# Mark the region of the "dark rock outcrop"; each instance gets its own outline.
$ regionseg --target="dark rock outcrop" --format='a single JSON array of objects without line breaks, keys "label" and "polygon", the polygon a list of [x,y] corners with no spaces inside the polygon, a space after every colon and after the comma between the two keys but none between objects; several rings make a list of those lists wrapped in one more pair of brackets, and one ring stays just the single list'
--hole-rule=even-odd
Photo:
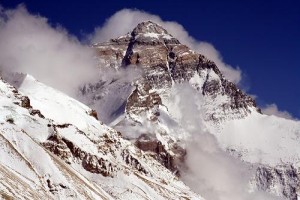
[{"label": "dark rock outcrop", "polygon": [[22,96],[21,99],[21,106],[28,109],[31,108],[33,107],[30,105],[30,99],[26,96]]},{"label": "dark rock outcrop", "polygon": [[91,109],[93,110],[90,110],[88,114],[98,120],[98,115],[96,111],[97,110]]},{"label": "dark rock outcrop", "polygon": [[166,151],[165,147],[160,141],[155,138],[150,137],[146,134],[142,134],[137,140],[135,144],[138,148],[146,152],[147,152],[164,166],[168,169],[170,170],[178,176],[180,175],[179,168],[179,164],[183,162],[186,152],[184,149],[177,145],[171,150],[177,154],[172,155],[167,151]]},{"label": "dark rock outcrop", "polygon": [[290,165],[284,165],[275,167],[262,166],[258,167],[256,171],[255,181],[257,189],[264,191],[274,192],[274,188],[276,188],[275,191],[279,193],[275,195],[277,195],[282,196],[291,200],[297,200],[297,192],[299,188],[300,177],[298,171],[294,166]]},{"label": "dark rock outcrop", "polygon": [[81,164],[84,169],[92,173],[102,174],[102,175],[106,177],[109,176],[113,177],[115,172],[116,166],[112,163],[102,158],[87,152],[86,152],[69,140],[60,136],[57,132],[57,128],[66,128],[70,126],[71,125],[68,124],[64,125],[55,125],[53,126],[54,130],[54,134],[49,137],[46,142],[43,143],[43,146],[53,153],[59,157],[67,163],[70,163],[69,159],[77,159]]}]

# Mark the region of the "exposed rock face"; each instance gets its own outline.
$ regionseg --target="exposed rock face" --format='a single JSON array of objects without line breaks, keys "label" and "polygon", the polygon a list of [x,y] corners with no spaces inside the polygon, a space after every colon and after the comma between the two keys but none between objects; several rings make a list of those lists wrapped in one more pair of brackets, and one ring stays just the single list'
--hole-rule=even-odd
[{"label": "exposed rock face", "polygon": [[45,118],[43,114],[39,111],[41,110],[34,109],[30,109],[29,111],[31,115],[37,115],[42,118]]},{"label": "exposed rock face", "polygon": [[133,167],[139,171],[140,172],[145,173],[143,174],[148,174],[148,173],[144,167],[142,165],[138,159],[131,155],[129,151],[126,149],[124,149],[121,154],[122,156],[122,157],[126,163],[127,164]]},{"label": "exposed rock face", "polygon": [[72,154],[67,145],[63,140],[58,134],[54,134],[48,138],[48,141],[43,143],[44,146],[49,150],[59,157],[67,162],[70,157],[72,157]]},{"label": "exposed rock face", "polygon": [[275,168],[270,167],[266,166],[261,166],[257,168],[255,180],[256,186],[259,190],[268,191],[272,193],[275,193],[276,195],[285,197],[292,200],[297,200],[297,192],[299,189],[299,172],[296,168],[291,165],[281,165],[283,166],[278,166]]},{"label": "exposed rock face", "polygon": [[94,111],[93,108],[88,114],[91,116],[95,117],[94,118],[98,120],[98,115],[95,109]]},{"label": "exposed rock face", "polygon": [[[86,152],[79,147],[71,141],[67,139],[60,136],[58,131],[61,129],[65,129],[71,126],[71,124],[64,124],[60,125],[53,125],[53,131],[54,131],[53,135],[49,137],[47,141],[43,143],[46,148],[58,156],[67,163],[71,163],[71,160],[75,160],[80,163],[84,169],[92,173],[100,174],[106,177],[108,176],[113,177],[118,170],[118,168],[116,165],[105,159],[96,155]],[[108,142],[106,137],[102,140],[107,142],[104,144],[107,146],[114,144],[114,141]],[[86,135],[81,130],[77,130],[79,134]]]},{"label": "exposed rock face", "polygon": [[[115,177],[117,172],[122,169],[121,167],[102,157],[86,152],[79,147],[71,141],[59,135],[60,130],[67,129],[73,125],[69,124],[61,124],[59,125],[52,125],[54,133],[43,144],[45,147],[66,162],[70,164],[72,160],[76,160],[76,162],[80,163],[84,169],[92,173],[100,174],[106,177]],[[128,149],[121,147],[120,139],[120,135],[110,135],[106,134],[97,141],[99,150],[103,155],[107,155],[117,157],[117,148],[120,152],[120,155],[126,164],[139,171],[145,174],[150,174],[143,166],[139,160],[139,158],[136,158]],[[77,133],[85,135],[85,133],[77,129]]]},{"label": "exposed rock face", "polygon": [[28,109],[31,108],[32,108],[30,104],[30,100],[27,96],[23,96],[21,99],[21,106]]},{"label": "exposed rock face", "polygon": [[142,150],[146,152],[150,152],[148,153],[157,160],[163,165],[169,169],[178,176],[180,175],[180,170],[179,172],[178,164],[182,163],[186,154],[186,153],[185,149],[184,149],[179,146],[174,147],[174,149],[172,149],[172,152],[176,152],[176,154],[171,155],[165,148],[165,147],[158,139],[150,137],[149,135],[145,134],[144,134],[139,137],[135,143],[136,146]]},{"label": "exposed rock face", "polygon": [[162,102],[160,96],[154,91],[152,92],[150,91],[151,87],[149,84],[145,83],[146,84],[137,84],[136,88],[128,98],[126,106],[126,110],[129,116],[133,118],[133,119],[136,118],[132,115],[139,115],[145,112],[149,111],[150,115],[149,119],[153,121],[157,120],[157,116],[159,116],[158,107],[158,106],[162,104]]}]

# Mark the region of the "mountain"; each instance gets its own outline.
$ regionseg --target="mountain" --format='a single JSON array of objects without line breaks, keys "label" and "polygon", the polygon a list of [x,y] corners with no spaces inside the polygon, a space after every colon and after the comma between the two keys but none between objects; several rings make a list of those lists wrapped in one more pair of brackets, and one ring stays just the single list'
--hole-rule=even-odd
[{"label": "mountain", "polygon": [[275,196],[293,200],[297,200],[299,192],[300,122],[262,114],[253,99],[224,76],[215,63],[181,43],[162,27],[154,22],[148,21],[139,24],[129,33],[104,43],[97,43],[90,46],[95,52],[101,75],[98,82],[92,82],[81,87],[76,100],[36,80],[32,76],[24,74],[11,74],[0,79],[0,168],[0,197],[4,199],[38,199],[42,198],[53,199],[241,199],[275,199]]},{"label": "mountain", "polygon": [[[99,112],[105,111],[104,121],[109,124],[117,130],[122,131],[127,138],[132,140],[141,149],[147,152],[155,158],[162,164],[179,175],[179,165],[186,159],[186,139],[193,138],[194,132],[207,132],[213,135],[223,150],[255,168],[254,176],[256,189],[267,191],[274,194],[291,199],[296,199],[299,192],[299,155],[300,151],[299,138],[300,125],[298,121],[289,120],[273,116],[264,115],[256,105],[255,100],[241,90],[233,83],[227,79],[213,62],[182,44],[162,27],[150,21],[141,23],[130,33],[104,43],[97,43],[92,46],[96,51],[100,69],[112,69],[117,72],[127,70],[131,73],[136,69],[143,71],[141,77],[131,81],[123,81],[119,78],[112,78],[84,88],[83,93],[85,97],[84,101]],[[106,102],[111,102],[108,108]]]},{"label": "mountain", "polygon": [[[179,138],[169,138],[172,133],[164,128],[171,129],[161,122],[175,119],[176,109],[171,111],[171,106],[169,101],[170,93],[179,83],[190,82],[204,97],[205,120],[214,119],[218,121],[222,120],[226,117],[235,118],[241,118],[245,116],[253,110],[258,110],[255,105],[255,101],[240,90],[232,83],[225,79],[215,64],[201,55],[193,51],[186,46],[182,44],[159,25],[151,22],[145,22],[138,25],[131,33],[112,40],[108,43],[96,44],[93,46],[97,53],[100,66],[110,67],[117,70],[134,65],[142,69],[144,75],[132,85],[135,88],[130,91],[128,88],[133,84],[123,81],[119,82],[110,80],[97,84],[101,87],[90,87],[84,91],[84,95],[89,96],[87,104],[95,108],[101,113],[106,113],[107,116],[103,117],[104,122],[116,124],[115,129],[124,130],[123,123],[128,128],[127,124],[141,124],[142,128],[146,126],[143,122],[147,123],[151,120],[151,126],[157,129],[160,136],[157,136],[165,141],[158,141],[165,144],[163,148],[170,149],[172,155],[179,155],[172,150],[177,151],[179,146],[174,142],[169,146],[170,141],[176,140],[184,136],[181,134],[175,136]],[[117,102],[109,107],[109,111],[106,102]],[[180,158],[185,154],[180,149]],[[108,93],[110,91],[113,95],[113,101]],[[223,99],[217,98],[216,94],[220,94]],[[171,119],[160,119],[165,116]],[[172,165],[167,168],[177,168]],[[142,138],[144,140],[143,134],[139,134]]]}]

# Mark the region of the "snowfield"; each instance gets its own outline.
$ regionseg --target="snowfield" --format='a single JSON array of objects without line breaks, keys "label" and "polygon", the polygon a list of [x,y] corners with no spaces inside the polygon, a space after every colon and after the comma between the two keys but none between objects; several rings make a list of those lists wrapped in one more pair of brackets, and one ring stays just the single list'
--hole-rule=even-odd
[{"label": "snowfield", "polygon": [[[191,190],[169,171],[152,158],[142,152],[120,136],[115,130],[105,125],[88,114],[91,109],[75,100],[35,80],[32,76],[26,75],[18,90],[3,80],[0,81],[0,169],[0,194],[1,198],[15,197],[19,199],[39,199],[43,198],[52,199],[164,199],[168,198],[177,199],[203,199]],[[30,98],[30,106],[24,107],[22,102],[24,94]],[[34,109],[38,109],[44,117],[30,113]]]},{"label": "snowfield", "polygon": [[219,131],[212,131],[216,136],[224,148],[237,149],[241,152],[242,159],[252,163],[259,163],[274,166],[286,163],[292,163],[299,168],[300,150],[300,122],[292,120],[271,116],[263,115],[253,111],[252,114],[243,119],[231,120],[224,123]]}]

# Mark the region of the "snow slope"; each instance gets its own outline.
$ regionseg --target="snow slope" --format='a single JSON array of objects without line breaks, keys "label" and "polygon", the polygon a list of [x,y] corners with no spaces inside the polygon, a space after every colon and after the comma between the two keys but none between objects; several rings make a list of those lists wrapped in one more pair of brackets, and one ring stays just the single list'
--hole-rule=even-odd
[{"label": "snow slope", "polygon": [[101,135],[106,132],[110,130],[107,126],[101,125],[98,120],[88,115],[91,111],[91,109],[79,102],[54,89],[50,88],[34,79],[31,75],[27,75],[20,86],[19,85],[18,90],[26,95],[30,98],[31,104],[34,108],[38,109],[44,114],[46,118],[49,118],[60,124],[75,124],[82,131],[89,133],[97,132],[97,134]]},{"label": "snow slope", "polygon": [[[103,124],[88,114],[90,109],[77,101],[55,90],[40,83],[27,74],[17,89],[1,79],[0,84],[0,169],[0,196],[4,198],[15,197],[19,199],[119,199],[203,199],[193,192],[168,170],[152,158],[133,146],[130,142],[123,139],[119,133]],[[24,94],[30,98],[30,105],[24,103]],[[40,115],[35,113],[40,109]]]},{"label": "snow slope", "polygon": [[219,131],[211,131],[215,133],[220,142],[225,148],[236,149],[240,151],[243,160],[253,163],[259,163],[274,166],[286,163],[292,163],[299,168],[300,150],[300,122],[282,118],[275,116],[268,116],[253,112],[252,114],[243,119],[230,120],[223,123]]}]

